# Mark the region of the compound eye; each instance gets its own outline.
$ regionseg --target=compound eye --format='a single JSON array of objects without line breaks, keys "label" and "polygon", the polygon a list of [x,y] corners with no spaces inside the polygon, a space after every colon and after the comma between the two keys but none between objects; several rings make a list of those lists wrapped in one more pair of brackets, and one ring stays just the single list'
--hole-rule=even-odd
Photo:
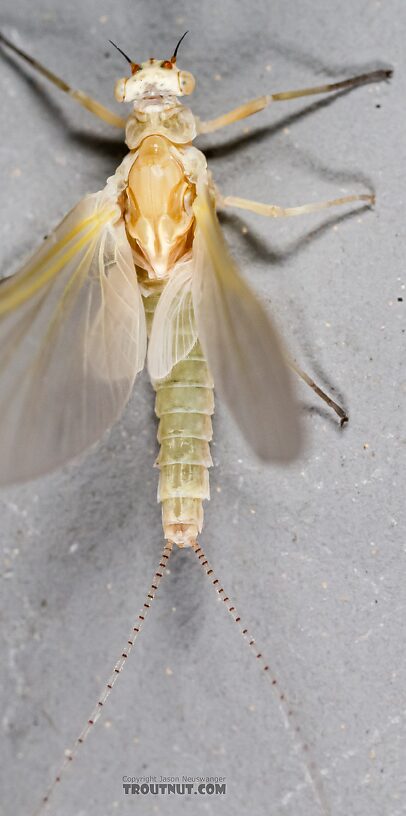
[{"label": "compound eye", "polygon": [[182,94],[187,95],[191,94],[195,87],[195,80],[192,74],[185,71],[180,71],[178,77],[180,90]]},{"label": "compound eye", "polygon": [[121,78],[116,82],[115,89],[115,97],[118,102],[124,102],[125,100],[126,92],[126,88],[127,78]]}]

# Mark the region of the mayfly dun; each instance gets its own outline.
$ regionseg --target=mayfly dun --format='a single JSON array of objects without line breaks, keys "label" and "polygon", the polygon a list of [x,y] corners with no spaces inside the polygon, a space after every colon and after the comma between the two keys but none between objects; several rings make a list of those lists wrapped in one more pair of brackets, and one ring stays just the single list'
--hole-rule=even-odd
[{"label": "mayfly dun", "polygon": [[161,503],[165,545],[144,604],[125,647],[93,711],[38,809],[45,807],[64,767],[70,763],[97,719],[139,633],[158,588],[174,545],[192,550],[266,674],[296,744],[301,748],[303,766],[322,814],[330,813],[319,773],[296,718],[271,667],[258,648],[197,542],[203,526],[203,501],[208,499],[214,385],[224,400],[249,444],[263,461],[289,462],[298,456],[302,445],[302,435],[291,379],[293,369],[346,422],[345,412],[288,356],[267,313],[239,273],[225,243],[216,214],[218,208],[235,207],[269,217],[296,216],[356,202],[375,203],[372,192],[287,208],[220,194],[212,179],[203,153],[192,144],[198,135],[210,133],[261,111],[271,103],[347,89],[363,83],[388,79],[391,70],[380,70],[332,84],[258,97],[210,121],[199,120],[178,98],[192,94],[196,83],[192,74],[177,67],[177,55],[182,36],[170,58],[138,63],[113,44],[130,65],[130,74],[116,82],[116,100],[133,105],[128,118],[121,118],[81,91],[75,90],[0,34],[0,42],[105,123],[124,130],[128,154],[100,192],[84,196],[18,273],[2,281],[0,293],[0,485],[12,484],[41,476],[85,451],[117,420],[129,399],[137,373],[147,364],[156,397],[160,449],[158,499]]}]

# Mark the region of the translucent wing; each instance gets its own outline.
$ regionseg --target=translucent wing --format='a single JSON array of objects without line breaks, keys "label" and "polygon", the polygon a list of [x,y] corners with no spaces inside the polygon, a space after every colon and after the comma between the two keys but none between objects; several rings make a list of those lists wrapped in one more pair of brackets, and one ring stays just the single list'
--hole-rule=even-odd
[{"label": "translucent wing", "polygon": [[148,367],[150,376],[153,381],[161,379],[167,376],[175,364],[186,357],[195,344],[197,337],[197,332],[194,315],[192,297],[192,273],[194,265],[193,259],[178,265],[172,273],[159,300],[154,316],[148,350]]},{"label": "translucent wing", "polygon": [[12,483],[43,474],[74,456],[96,441],[120,414],[130,394],[136,374],[143,366],[146,350],[145,316],[131,253],[118,205],[103,191],[86,197],[75,207],[41,248],[16,275],[5,280],[0,288],[0,484]]},{"label": "translucent wing", "polygon": [[199,338],[211,369],[216,387],[225,400],[246,438],[258,456],[265,460],[271,459],[286,461],[293,459],[300,450],[300,436],[298,415],[291,387],[289,372],[285,363],[279,338],[266,312],[250,288],[241,277],[227,249],[207,188],[203,187],[195,201],[196,235],[194,248],[195,264],[193,287],[193,298]]}]

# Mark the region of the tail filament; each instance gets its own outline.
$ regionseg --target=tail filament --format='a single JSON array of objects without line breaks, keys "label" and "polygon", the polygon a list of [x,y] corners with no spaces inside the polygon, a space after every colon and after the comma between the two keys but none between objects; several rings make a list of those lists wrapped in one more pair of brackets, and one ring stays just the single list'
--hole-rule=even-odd
[{"label": "tail filament", "polygon": [[255,640],[247,628],[242,622],[233,603],[225,591],[220,581],[206,557],[200,545],[196,541],[193,548],[201,566],[236,624],[259,664],[262,671],[266,673],[269,679],[286,727],[288,728],[295,742],[295,747],[298,746],[301,751],[306,776],[311,785],[323,816],[331,816],[331,811],[325,795],[320,772],[310,753],[310,748],[301,733],[301,727],[297,720],[297,716],[291,707],[270,665],[263,654],[258,648]]},{"label": "tail filament", "polygon": [[71,749],[65,752],[65,758],[58,772],[35,812],[33,816],[38,816],[44,811],[48,804],[51,796],[67,767],[71,763],[101,714],[102,709],[119,675],[123,669],[127,659],[143,626],[146,617],[153,601],[166,568],[172,549],[172,544],[167,542],[161,555],[158,568],[155,573],[144,603],[132,628],[130,635],[120,656],[115,665],[114,669],[103,690],[95,707],[80,734]]}]

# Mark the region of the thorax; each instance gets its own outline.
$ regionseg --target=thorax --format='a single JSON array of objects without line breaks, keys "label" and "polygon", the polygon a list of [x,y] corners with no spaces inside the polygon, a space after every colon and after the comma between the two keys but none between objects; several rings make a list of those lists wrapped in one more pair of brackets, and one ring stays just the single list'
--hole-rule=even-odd
[{"label": "thorax", "polygon": [[[125,198],[125,216],[127,233],[132,246],[136,263],[146,271],[149,281],[166,279],[176,262],[190,254],[194,232],[193,201],[196,195],[196,183],[202,173],[206,173],[206,160],[202,153],[190,144],[195,132],[191,128],[191,111],[178,105],[170,117],[170,111],[160,111],[146,114],[134,113],[127,124],[126,137],[134,158],[129,170]],[[183,126],[189,121],[189,130]]]}]

